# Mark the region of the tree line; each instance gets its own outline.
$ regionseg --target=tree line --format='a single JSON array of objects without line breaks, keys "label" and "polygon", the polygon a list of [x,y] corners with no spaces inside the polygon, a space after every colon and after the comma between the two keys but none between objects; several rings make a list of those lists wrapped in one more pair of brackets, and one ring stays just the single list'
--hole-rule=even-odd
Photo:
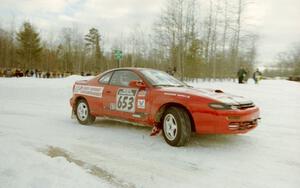
[{"label": "tree line", "polygon": [[279,76],[280,77],[300,76],[300,42],[298,42],[291,46],[287,51],[279,53],[277,57],[277,63],[272,66],[266,69],[264,72],[265,75],[271,77]]},{"label": "tree line", "polygon": [[110,51],[104,51],[105,40],[97,28],[92,28],[85,34],[81,34],[77,28],[62,28],[61,33],[56,34],[58,42],[42,39],[37,27],[28,21],[24,22],[20,28],[8,30],[0,28],[0,68],[38,69],[47,71],[70,72],[74,73],[89,72],[98,73],[118,66],[113,50],[118,49],[124,53],[120,65],[124,67],[147,67],[165,70],[172,70],[179,78],[192,78],[199,77],[222,78],[235,77],[239,67],[243,66],[252,71],[256,56],[256,44],[258,37],[256,33],[248,29],[245,13],[251,2],[247,0],[211,0],[203,2],[196,0],[167,0],[159,15],[149,31],[138,25],[128,33],[112,42]]}]

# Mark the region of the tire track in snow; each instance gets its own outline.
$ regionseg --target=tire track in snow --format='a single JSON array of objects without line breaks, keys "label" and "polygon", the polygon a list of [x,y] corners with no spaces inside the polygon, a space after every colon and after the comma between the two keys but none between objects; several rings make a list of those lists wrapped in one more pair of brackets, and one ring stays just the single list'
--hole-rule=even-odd
[{"label": "tire track in snow", "polygon": [[125,188],[135,188],[134,184],[127,182],[124,181],[118,178],[109,172],[95,165],[90,164],[80,160],[74,158],[65,150],[61,148],[57,147],[49,146],[47,149],[43,150],[41,150],[42,152],[52,158],[59,157],[64,157],[68,162],[73,163],[84,169],[88,170],[89,173],[101,179],[103,179],[110,183],[111,184],[116,187]]}]

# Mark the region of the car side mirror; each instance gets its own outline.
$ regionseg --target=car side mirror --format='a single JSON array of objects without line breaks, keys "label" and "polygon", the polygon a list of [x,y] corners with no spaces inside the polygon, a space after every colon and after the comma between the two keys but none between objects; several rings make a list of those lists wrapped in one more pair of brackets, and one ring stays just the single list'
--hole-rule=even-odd
[{"label": "car side mirror", "polygon": [[130,81],[129,85],[130,87],[145,88],[146,86],[144,82],[139,80],[134,80]]}]

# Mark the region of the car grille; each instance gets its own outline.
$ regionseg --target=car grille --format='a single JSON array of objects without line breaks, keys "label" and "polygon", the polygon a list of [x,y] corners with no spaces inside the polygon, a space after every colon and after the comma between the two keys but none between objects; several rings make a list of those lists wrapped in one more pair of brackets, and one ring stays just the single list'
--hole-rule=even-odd
[{"label": "car grille", "polygon": [[259,119],[256,119],[252,121],[238,122],[233,122],[229,123],[228,128],[231,130],[245,130],[250,129],[256,126],[257,126],[258,120]]},{"label": "car grille", "polygon": [[245,109],[251,108],[255,106],[253,103],[248,103],[246,104],[242,104],[236,105],[237,108],[242,110]]}]

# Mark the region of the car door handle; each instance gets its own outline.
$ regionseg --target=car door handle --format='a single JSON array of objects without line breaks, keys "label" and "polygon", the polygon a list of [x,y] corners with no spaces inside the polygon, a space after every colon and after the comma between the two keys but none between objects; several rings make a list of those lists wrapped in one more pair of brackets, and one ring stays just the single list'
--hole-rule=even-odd
[{"label": "car door handle", "polygon": [[107,91],[104,93],[110,94],[111,92],[112,91]]}]

